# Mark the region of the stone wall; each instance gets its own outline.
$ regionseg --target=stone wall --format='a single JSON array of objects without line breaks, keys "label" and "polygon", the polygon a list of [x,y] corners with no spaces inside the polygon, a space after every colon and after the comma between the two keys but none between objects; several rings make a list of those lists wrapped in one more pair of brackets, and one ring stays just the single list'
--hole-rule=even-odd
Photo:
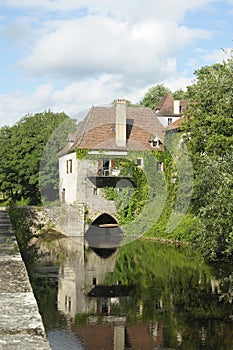
[{"label": "stone wall", "polygon": [[45,208],[44,209],[50,221],[54,224],[56,229],[62,233],[68,236],[84,236],[85,230],[84,215],[85,217],[85,205],[82,203],[75,204],[62,204],[61,206]]},{"label": "stone wall", "polygon": [[40,350],[49,350],[50,348],[45,332],[41,317],[30,283],[26,268],[21,256],[15,236],[13,232],[8,213],[3,207],[0,211],[0,297],[0,350],[29,350],[33,349]]}]

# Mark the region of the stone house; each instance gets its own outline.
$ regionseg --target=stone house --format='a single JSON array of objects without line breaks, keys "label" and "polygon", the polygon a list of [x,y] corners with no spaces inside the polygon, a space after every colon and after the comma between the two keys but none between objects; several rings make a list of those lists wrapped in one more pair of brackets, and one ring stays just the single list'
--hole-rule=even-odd
[{"label": "stone house", "polygon": [[180,119],[183,115],[186,109],[187,105],[187,101],[183,100],[174,100],[174,99],[171,95],[167,95],[160,100],[154,111],[155,111],[156,115],[158,119],[164,127],[165,128],[170,125],[173,124]]},{"label": "stone house", "polygon": [[[116,157],[127,157],[129,151],[156,150],[162,150],[164,139],[164,129],[155,112],[148,108],[143,107],[135,108],[127,105],[125,100],[117,100],[114,106],[108,107],[92,107],[74,134],[69,135],[67,145],[58,153],[59,161],[60,201],[67,204],[84,203],[89,210],[112,213],[114,212],[113,204],[106,200],[102,194],[102,188],[106,186],[115,186],[121,180],[129,181],[129,178],[120,176],[119,169],[115,169],[115,161]],[[136,160],[138,166],[143,168],[143,159],[139,157]],[[95,161],[89,161],[88,156],[95,156]]]}]

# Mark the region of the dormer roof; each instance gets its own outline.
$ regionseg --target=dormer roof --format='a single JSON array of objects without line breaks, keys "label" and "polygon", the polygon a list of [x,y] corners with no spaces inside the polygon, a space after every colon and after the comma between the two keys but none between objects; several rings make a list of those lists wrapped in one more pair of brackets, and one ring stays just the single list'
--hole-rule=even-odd
[{"label": "dormer roof", "polygon": [[161,116],[168,116],[179,115],[181,116],[184,112],[186,108],[187,104],[187,101],[185,100],[174,100],[173,96],[169,94],[169,95],[162,97],[155,109],[156,114],[157,114]]},{"label": "dormer roof", "polygon": [[[117,146],[116,141],[116,106],[110,107],[92,107],[74,134],[69,135],[70,142],[58,153],[58,156],[73,152],[77,148],[92,150],[119,150],[123,148]],[[126,145],[125,150],[152,150],[150,140],[156,136],[159,138],[162,145],[164,140],[164,128],[158,119],[155,112],[149,108],[143,107],[134,107],[126,106]]]}]

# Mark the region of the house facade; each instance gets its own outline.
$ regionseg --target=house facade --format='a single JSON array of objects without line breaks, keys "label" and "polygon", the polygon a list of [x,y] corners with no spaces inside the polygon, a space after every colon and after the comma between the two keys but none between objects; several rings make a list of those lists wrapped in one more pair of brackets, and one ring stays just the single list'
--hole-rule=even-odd
[{"label": "house facade", "polygon": [[[67,145],[59,152],[59,180],[60,186],[59,190],[61,202],[67,204],[84,203],[90,211],[106,212],[114,213],[115,209],[113,202],[106,200],[103,194],[103,189],[106,185],[115,187],[119,182],[128,184],[130,180],[127,176],[121,176],[116,168],[116,157],[127,157],[130,151],[163,150],[164,134],[164,129],[155,112],[148,108],[143,107],[139,108],[127,106],[126,100],[117,100],[114,106],[110,107],[92,107],[74,134],[69,136]],[[143,159],[140,157],[135,160],[139,167],[143,167]]]},{"label": "house facade", "polygon": [[187,101],[183,100],[174,100],[174,98],[170,95],[166,95],[168,96],[163,97],[158,104],[155,109],[156,116],[163,126],[165,128],[173,124],[180,119],[183,115],[186,109],[187,105]]}]

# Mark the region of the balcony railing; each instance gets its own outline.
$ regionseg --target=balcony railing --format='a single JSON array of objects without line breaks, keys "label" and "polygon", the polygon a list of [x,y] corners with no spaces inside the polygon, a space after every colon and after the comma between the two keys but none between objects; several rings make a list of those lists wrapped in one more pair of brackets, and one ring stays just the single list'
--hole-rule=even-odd
[{"label": "balcony railing", "polygon": [[121,171],[120,169],[112,168],[99,168],[97,174],[97,176],[103,176],[101,177],[108,176],[120,176]]},{"label": "balcony railing", "polygon": [[87,178],[98,188],[102,188],[107,186],[110,187],[115,187],[119,180],[125,179],[130,181],[133,183],[131,180],[132,178],[131,174],[127,174],[122,170],[124,169],[108,168],[99,168],[96,174],[90,175]]}]

